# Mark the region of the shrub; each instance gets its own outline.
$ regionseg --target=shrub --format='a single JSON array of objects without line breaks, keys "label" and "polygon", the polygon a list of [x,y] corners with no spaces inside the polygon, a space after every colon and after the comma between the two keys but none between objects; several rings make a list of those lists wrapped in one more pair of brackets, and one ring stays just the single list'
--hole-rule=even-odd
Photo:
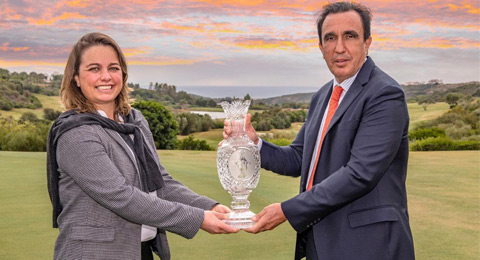
[{"label": "shrub", "polygon": [[53,121],[57,119],[60,115],[62,112],[49,108],[45,108],[43,111],[44,114],[43,117],[46,120]]},{"label": "shrub", "polygon": [[46,145],[47,137],[50,126],[51,125],[40,121],[39,122],[23,121],[17,121],[10,117],[8,118],[0,118],[0,150],[11,151],[46,151]]},{"label": "shrub", "polygon": [[409,139],[412,140],[420,140],[425,139],[429,137],[445,137],[446,135],[445,131],[439,128],[435,128],[424,128],[413,130],[409,132]]},{"label": "shrub", "polygon": [[24,122],[29,121],[31,122],[35,122],[39,121],[38,117],[32,112],[26,112],[24,113],[23,113],[20,119],[20,121]]},{"label": "shrub", "polygon": [[410,151],[439,151],[460,150],[480,150],[480,142],[476,141],[456,141],[452,140],[447,137],[429,137],[422,140],[413,141],[410,145]]},{"label": "shrub", "polygon": [[287,146],[291,144],[292,142],[293,141],[283,138],[277,138],[273,139],[267,139],[267,141],[276,145],[281,146]]},{"label": "shrub", "polygon": [[224,119],[214,119],[213,121],[212,128],[215,129],[219,129],[224,127]]},{"label": "shrub", "polygon": [[178,149],[181,150],[197,150],[210,151],[215,150],[214,148],[207,144],[208,143],[204,140],[194,140],[194,137],[190,135],[186,138],[178,142]]}]

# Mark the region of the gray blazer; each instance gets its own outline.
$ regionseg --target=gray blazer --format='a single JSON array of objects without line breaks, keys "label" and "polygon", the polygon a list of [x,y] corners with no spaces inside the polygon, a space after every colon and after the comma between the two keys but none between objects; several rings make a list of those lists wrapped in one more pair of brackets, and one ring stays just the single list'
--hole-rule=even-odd
[{"label": "gray blazer", "polygon": [[204,219],[204,211],[212,208],[217,202],[206,197],[198,195],[171,177],[160,163],[147,122],[138,110],[132,109],[132,117],[141,119],[141,128],[154,154],[166,186],[156,191],[158,197],[153,197],[140,190],[140,186],[138,167],[133,152],[117,132],[94,125],[86,125],[71,129],[59,137],[56,152],[60,175],[59,190],[60,201],[63,209],[58,218],[59,232],[55,245],[54,259],[141,259],[141,223],[160,228],[155,242],[162,260],[171,259],[164,229],[187,238],[193,238],[198,231]]}]

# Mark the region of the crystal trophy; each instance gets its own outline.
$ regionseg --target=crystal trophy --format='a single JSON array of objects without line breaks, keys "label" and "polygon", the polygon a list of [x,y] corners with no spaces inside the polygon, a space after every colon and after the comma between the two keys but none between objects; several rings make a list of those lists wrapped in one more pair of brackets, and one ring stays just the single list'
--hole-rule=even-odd
[{"label": "crystal trophy", "polygon": [[250,104],[250,100],[235,100],[232,103],[224,102],[220,104],[224,110],[229,127],[232,131],[228,139],[224,140],[222,144],[217,151],[217,167],[220,181],[223,187],[233,198],[231,205],[232,212],[230,214],[229,219],[225,220],[227,224],[235,228],[243,229],[252,227],[254,223],[251,219],[255,214],[249,210],[250,203],[247,199],[251,191],[257,186],[260,175],[260,155],[258,147],[248,137],[245,130],[246,115]]}]

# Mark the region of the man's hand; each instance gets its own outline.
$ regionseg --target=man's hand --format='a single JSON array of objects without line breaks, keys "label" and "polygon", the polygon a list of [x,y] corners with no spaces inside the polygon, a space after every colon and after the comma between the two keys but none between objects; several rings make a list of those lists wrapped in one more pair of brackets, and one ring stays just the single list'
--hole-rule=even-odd
[{"label": "man's hand", "polygon": [[200,228],[211,234],[224,234],[235,233],[239,232],[239,229],[236,229],[224,223],[222,220],[227,219],[228,219],[229,215],[230,214],[224,214],[212,211],[204,211],[204,220]]},{"label": "man's hand", "polygon": [[[247,114],[245,125],[245,129],[248,137],[256,144],[258,144],[259,139],[257,134],[251,123],[251,114]],[[229,125],[229,121],[225,120],[224,123],[224,129],[223,134],[224,140],[228,139],[228,138],[232,133],[232,129],[233,127]],[[219,144],[220,147],[221,145],[223,141],[222,140]]]},{"label": "man's hand", "polygon": [[253,227],[245,230],[247,232],[256,234],[268,230],[272,230],[276,227],[282,223],[286,221],[286,218],[281,207],[281,203],[275,203],[266,207],[259,213],[251,219],[257,223]]},{"label": "man's hand", "polygon": [[232,211],[229,208],[221,204],[217,204],[213,207],[212,207],[211,211],[217,212],[220,213],[229,213]]}]

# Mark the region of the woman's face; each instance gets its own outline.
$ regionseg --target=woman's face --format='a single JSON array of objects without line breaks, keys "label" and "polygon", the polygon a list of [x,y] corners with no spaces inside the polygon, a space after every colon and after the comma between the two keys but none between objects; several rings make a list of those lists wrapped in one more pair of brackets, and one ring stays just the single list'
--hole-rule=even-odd
[{"label": "woman's face", "polygon": [[115,108],[115,99],[121,91],[123,83],[122,75],[122,71],[116,51],[110,46],[100,45],[96,45],[90,47],[84,51],[81,57],[78,74],[75,76],[75,80],[85,97],[96,106],[96,108],[104,111],[108,114],[114,112]]}]

